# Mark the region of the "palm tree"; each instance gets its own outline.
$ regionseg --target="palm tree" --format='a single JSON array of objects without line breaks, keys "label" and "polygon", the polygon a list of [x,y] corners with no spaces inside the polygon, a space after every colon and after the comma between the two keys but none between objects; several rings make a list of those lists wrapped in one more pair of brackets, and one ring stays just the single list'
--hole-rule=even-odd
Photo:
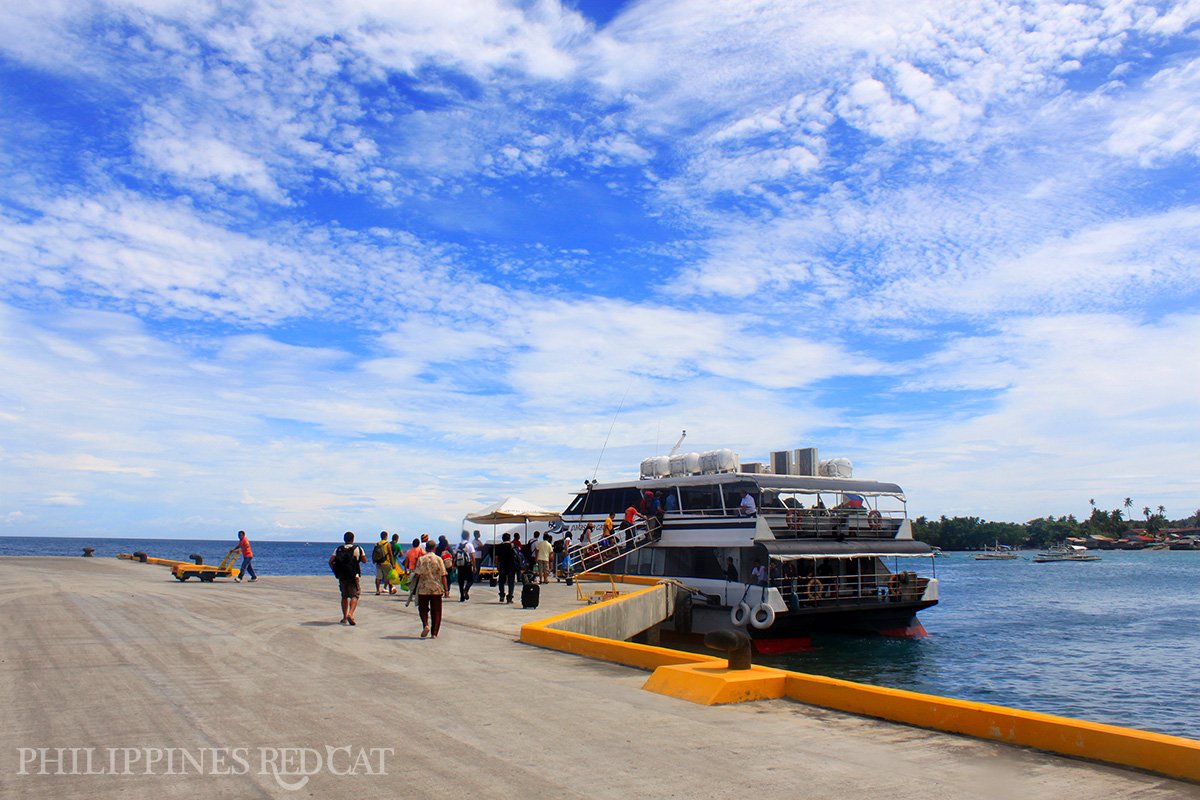
[{"label": "palm tree", "polygon": [[1164,505],[1159,505],[1157,506],[1157,510],[1159,514],[1165,518],[1165,509]]},{"label": "palm tree", "polygon": [[1123,504],[1126,509],[1131,509],[1133,505],[1133,501],[1130,497],[1126,497]]}]

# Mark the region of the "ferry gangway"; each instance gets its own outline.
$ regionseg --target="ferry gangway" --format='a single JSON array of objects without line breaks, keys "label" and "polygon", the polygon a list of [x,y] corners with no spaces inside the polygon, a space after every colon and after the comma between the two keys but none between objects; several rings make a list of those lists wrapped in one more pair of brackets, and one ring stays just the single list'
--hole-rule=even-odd
[{"label": "ferry gangway", "polygon": [[611,539],[575,544],[566,552],[564,562],[568,557],[572,573],[581,574],[594,571],[613,562],[626,555],[658,541],[660,537],[661,526],[654,519],[639,521],[625,529],[615,531]]}]

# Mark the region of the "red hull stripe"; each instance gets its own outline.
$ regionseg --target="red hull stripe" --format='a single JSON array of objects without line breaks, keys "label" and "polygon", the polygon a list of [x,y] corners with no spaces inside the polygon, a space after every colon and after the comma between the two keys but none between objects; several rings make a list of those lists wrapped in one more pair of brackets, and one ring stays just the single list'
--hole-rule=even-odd
[{"label": "red hull stripe", "polygon": [[920,622],[915,622],[906,627],[900,628],[885,629],[878,631],[881,635],[899,638],[923,638],[928,636],[927,631]]},{"label": "red hull stripe", "polygon": [[811,639],[807,637],[785,637],[783,638],[757,639],[752,640],[754,648],[760,655],[773,655],[804,650],[811,647]]}]

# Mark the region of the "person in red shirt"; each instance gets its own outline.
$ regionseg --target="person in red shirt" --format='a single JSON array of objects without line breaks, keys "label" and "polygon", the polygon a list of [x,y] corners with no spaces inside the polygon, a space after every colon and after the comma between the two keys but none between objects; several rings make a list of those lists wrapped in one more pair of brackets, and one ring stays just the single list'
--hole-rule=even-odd
[{"label": "person in red shirt", "polygon": [[250,582],[257,581],[257,575],[252,564],[253,554],[251,546],[245,531],[239,531],[238,534],[239,539],[237,545],[229,551],[229,555],[240,550],[242,555],[242,560],[238,577],[234,580],[241,582],[244,576],[250,574]]}]

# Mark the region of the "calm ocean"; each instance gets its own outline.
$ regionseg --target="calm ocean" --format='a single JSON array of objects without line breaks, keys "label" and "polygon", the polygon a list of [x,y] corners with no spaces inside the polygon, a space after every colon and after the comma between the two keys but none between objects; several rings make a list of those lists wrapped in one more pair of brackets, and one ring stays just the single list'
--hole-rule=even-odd
[{"label": "calm ocean", "polygon": [[[812,650],[759,661],[804,672],[1087,719],[1200,739],[1200,694],[1193,690],[1200,658],[1200,552],[1103,552],[1101,562],[1044,564],[1019,561],[975,561],[969,553],[936,559],[942,604],[920,614],[930,637],[919,640],[829,636],[815,640]],[[141,550],[153,556],[182,559],[199,552],[207,563],[217,563],[234,541],[42,538],[0,538],[0,555],[80,555],[82,546],[93,546],[100,557]],[[255,566],[260,575],[329,575],[326,562],[336,542],[277,542],[254,540]]]}]

